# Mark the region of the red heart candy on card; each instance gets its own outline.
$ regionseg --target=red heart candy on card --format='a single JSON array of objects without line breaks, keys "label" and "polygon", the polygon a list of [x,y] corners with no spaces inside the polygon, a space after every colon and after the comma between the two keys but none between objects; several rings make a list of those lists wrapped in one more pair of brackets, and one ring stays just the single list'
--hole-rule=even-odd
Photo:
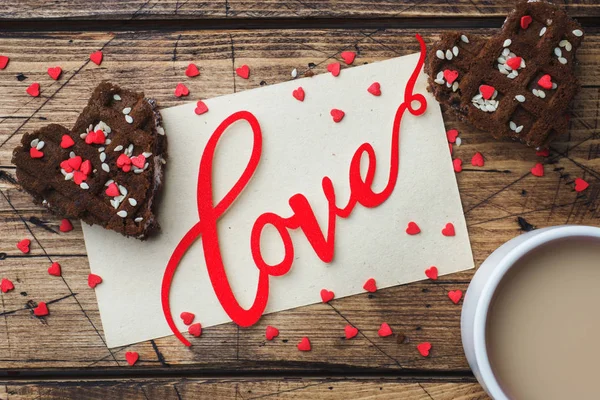
[{"label": "red heart candy on card", "polygon": [[30,250],[29,245],[30,247],[30,240],[28,239],[24,239],[17,243],[16,247],[22,252],[26,254],[27,252],[28,254]]},{"label": "red heart candy on card", "polygon": [[506,65],[508,65],[512,70],[516,70],[520,68],[521,63],[522,59],[521,57],[512,57],[506,60]]},{"label": "red heart candy on card", "polygon": [[363,286],[363,288],[367,291],[372,293],[377,291],[377,289],[376,282],[374,278],[369,278],[365,283]]},{"label": "red heart candy on card", "polygon": [[100,276],[90,273],[88,276],[88,286],[91,288],[95,288],[98,284],[102,283],[102,279]]},{"label": "red heart candy on card", "polygon": [[484,159],[481,153],[477,152],[472,158],[471,163],[474,166],[483,167],[484,165]]},{"label": "red heart candy on card", "polygon": [[429,279],[433,280],[437,280],[438,276],[438,271],[437,267],[433,266],[429,267],[431,268],[425,270],[425,274]]},{"label": "red heart candy on card", "polygon": [[337,123],[341,121],[344,118],[345,114],[342,110],[336,109],[332,109],[330,112],[331,116],[333,117],[333,121]]},{"label": "red heart candy on card", "polygon": [[448,292],[448,296],[453,303],[456,304],[461,300],[463,294],[461,290],[453,290],[455,291],[450,291]]},{"label": "red heart candy on card", "polygon": [[458,130],[454,129],[452,129],[446,132],[447,139],[449,143],[455,143],[457,138],[459,134]]},{"label": "red heart candy on card", "polygon": [[249,69],[248,65],[242,65],[242,66],[236,69],[236,74],[242,78],[244,79],[248,79],[249,77],[250,71],[250,67]]},{"label": "red heart candy on card", "polygon": [[335,62],[333,63],[332,63],[327,66],[327,70],[335,77],[337,77],[340,73],[341,66],[339,62]]},{"label": "red heart candy on card", "polygon": [[186,76],[191,77],[199,76],[200,72],[195,64],[191,63],[190,63],[186,69],[185,74]]},{"label": "red heart candy on card", "polygon": [[459,158],[457,158],[452,161],[453,163],[453,168],[456,173],[460,173],[462,170],[462,160]]},{"label": "red heart candy on card", "polygon": [[371,84],[367,90],[370,93],[375,96],[380,96],[381,94],[380,82],[373,82],[375,83]]},{"label": "red heart candy on card", "polygon": [[71,223],[68,219],[63,219],[59,228],[60,231],[63,232],[69,232],[74,229]]},{"label": "red heart candy on card", "polygon": [[54,67],[48,68],[47,72],[50,77],[54,80],[58,80],[62,72],[62,71],[61,67],[57,66],[58,67]]},{"label": "red heart candy on card", "polygon": [[391,327],[386,323],[384,323],[386,322],[382,323],[380,328],[378,331],[378,335],[381,337],[385,337],[389,336],[393,334]]},{"label": "red heart candy on card", "polygon": [[194,108],[194,112],[198,115],[201,115],[207,112],[208,111],[208,107],[207,106],[203,101],[199,100],[195,109]]},{"label": "red heart candy on card", "polygon": [[442,234],[445,236],[450,237],[455,236],[455,229],[453,224],[451,223],[447,223],[445,227],[442,230]]},{"label": "red heart candy on card", "polygon": [[125,356],[127,363],[131,366],[132,366],[137,362],[139,358],[139,354],[136,352],[126,352]]},{"label": "red heart candy on card", "polygon": [[0,289],[3,293],[7,293],[9,291],[14,289],[14,286],[12,282],[8,279],[4,278],[3,277],[0,283]]},{"label": "red heart candy on card", "polygon": [[44,153],[36,148],[35,147],[31,147],[33,148],[30,148],[30,157],[34,159],[42,158],[44,155]]},{"label": "red heart candy on card", "polygon": [[66,149],[74,145],[75,143],[73,139],[68,135],[63,135],[61,139],[61,143],[60,144],[61,148]]},{"label": "red heart candy on card", "polygon": [[103,59],[103,55],[102,51],[97,51],[95,52],[90,54],[90,60],[97,65],[100,65]]},{"label": "red heart candy on card", "polygon": [[576,192],[581,192],[585,190],[589,187],[589,183],[584,180],[580,178],[576,178],[575,181],[575,188]]},{"label": "red heart candy on card", "polygon": [[193,321],[195,317],[196,316],[192,313],[188,312],[182,312],[180,315],[180,317],[185,325],[190,325]]},{"label": "red heart candy on card", "polygon": [[356,53],[351,51],[345,51],[340,54],[341,57],[347,65],[351,65],[354,61],[356,56]]},{"label": "red heart candy on card", "polygon": [[357,335],[359,331],[358,329],[350,325],[346,325],[344,331],[345,329],[345,338],[347,339],[351,339],[357,336]]},{"label": "red heart candy on card", "polygon": [[184,84],[180,83],[177,84],[177,85],[174,93],[176,97],[186,96],[189,94],[189,90]]},{"label": "red heart candy on card", "polygon": [[334,298],[334,292],[330,291],[326,289],[322,289],[320,293],[320,295],[322,299],[323,302],[326,303],[330,301]]},{"label": "red heart candy on card", "polygon": [[411,221],[412,222],[409,222],[407,227],[406,229],[406,233],[410,235],[415,235],[421,232],[420,228],[416,223]]},{"label": "red heart candy on card", "polygon": [[538,163],[533,167],[531,169],[532,176],[533,175],[537,177],[543,177],[544,175],[544,168],[543,164],[539,163]]},{"label": "red heart candy on card", "polygon": [[538,85],[545,89],[552,89],[552,84],[551,77],[549,74],[545,74],[537,81]]},{"label": "red heart candy on card", "polygon": [[429,354],[432,346],[431,345],[429,342],[424,342],[417,345],[417,348],[419,352],[422,356],[427,357]]},{"label": "red heart candy on card", "polygon": [[54,261],[51,265],[47,270],[50,275],[57,276],[61,276],[61,267],[59,263],[55,262]]},{"label": "red heart candy on card", "polygon": [[45,302],[40,302],[34,309],[33,311],[35,316],[41,317],[49,314],[49,311]]},{"label": "red heart candy on card", "polygon": [[495,88],[491,86],[487,85],[481,85],[479,88],[479,90],[485,100],[487,100],[491,99],[495,91]]},{"label": "red heart candy on card", "polygon": [[457,79],[459,75],[458,71],[445,69],[443,72],[443,75],[445,79],[448,84],[452,84]]},{"label": "red heart candy on card", "polygon": [[279,330],[276,328],[272,326],[267,326],[266,328],[265,335],[266,339],[270,341],[272,340],[279,335]]},{"label": "red heart candy on card", "polygon": [[305,93],[302,87],[298,87],[297,89],[293,91],[293,97],[301,102],[304,101],[305,95]]},{"label": "red heart candy on card", "polygon": [[195,323],[191,325],[190,325],[188,329],[188,333],[193,336],[196,337],[200,337],[202,332],[201,324],[199,323]]},{"label": "red heart candy on card", "polygon": [[525,30],[526,29],[527,29],[533,20],[531,16],[527,15],[521,17],[520,24],[521,28]]},{"label": "red heart candy on card", "polygon": [[0,70],[4,69],[7,65],[9,61],[9,58],[6,56],[4,56],[0,55]]},{"label": "red heart candy on card", "polygon": [[26,90],[26,91],[30,96],[34,97],[38,97],[40,93],[40,84],[38,83],[32,83]]},{"label": "red heart candy on card", "polygon": [[303,337],[299,343],[297,345],[298,350],[301,351],[310,351],[311,349],[311,344],[309,339],[307,338],[309,337]]},{"label": "red heart candy on card", "polygon": [[146,158],[143,154],[139,154],[138,156],[131,157],[131,163],[136,167],[141,169],[144,168],[146,162]]}]

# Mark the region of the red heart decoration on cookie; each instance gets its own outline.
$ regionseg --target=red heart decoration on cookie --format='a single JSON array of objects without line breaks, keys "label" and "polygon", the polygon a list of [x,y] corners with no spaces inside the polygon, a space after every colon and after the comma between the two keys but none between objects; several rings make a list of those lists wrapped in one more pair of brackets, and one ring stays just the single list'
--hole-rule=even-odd
[{"label": "red heart decoration on cookie", "polygon": [[279,330],[276,328],[272,326],[268,326],[266,327],[265,336],[268,341],[274,340],[273,339],[279,335]]},{"label": "red heart decoration on cookie", "polygon": [[328,303],[330,301],[334,298],[334,292],[330,291],[326,289],[323,289],[320,291],[320,295],[324,303]]},{"label": "red heart decoration on cookie", "polygon": [[242,78],[245,79],[249,79],[250,69],[247,65],[242,65],[242,66],[236,69],[236,74]]},{"label": "red heart decoration on cookie", "polygon": [[0,283],[0,289],[3,293],[7,293],[9,291],[14,289],[14,286],[12,282],[8,279],[4,278],[3,277]]},{"label": "red heart decoration on cookie", "polygon": [[437,267],[433,266],[429,267],[431,268],[425,270],[425,274],[429,279],[433,280],[437,280],[438,276],[438,271]]},{"label": "red heart decoration on cookie", "polygon": [[447,139],[449,143],[455,143],[457,138],[459,134],[458,130],[454,129],[452,129],[446,132]]},{"label": "red heart decoration on cookie", "polygon": [[143,154],[139,154],[138,156],[131,157],[131,163],[136,167],[141,169],[145,167],[144,166],[146,162],[146,158]]},{"label": "red heart decoration on cookie", "polygon": [[51,265],[47,270],[50,275],[57,276],[61,276],[61,267],[59,263],[55,262],[54,261]]},{"label": "red heart decoration on cookie", "polygon": [[356,53],[351,51],[345,51],[340,54],[341,57],[347,65],[351,65],[354,61],[356,56]]},{"label": "red heart decoration on cookie", "polygon": [[378,335],[381,337],[385,337],[389,336],[393,334],[391,327],[386,323],[384,323],[386,322],[382,323],[379,330],[378,331]]},{"label": "red heart decoration on cookie", "polygon": [[522,59],[521,57],[512,57],[506,60],[506,65],[508,65],[512,70],[516,70],[520,68],[521,63]]},{"label": "red heart decoration on cookie", "polygon": [[537,177],[543,177],[544,175],[544,168],[543,164],[539,163],[537,163],[531,170],[532,175],[536,176]]},{"label": "red heart decoration on cookie", "polygon": [[411,222],[408,223],[408,225],[406,229],[406,233],[410,235],[415,235],[420,233],[421,232],[420,228],[416,223],[411,221]]},{"label": "red heart decoration on cookie", "polygon": [[481,153],[477,152],[472,158],[471,163],[474,166],[483,167],[484,165],[484,159]]},{"label": "red heart decoration on cookie", "polygon": [[176,97],[186,96],[189,94],[189,90],[184,84],[180,83],[177,84],[177,85],[174,93]]},{"label": "red heart decoration on cookie", "polygon": [[377,289],[376,282],[374,278],[369,278],[365,283],[363,286],[363,290],[364,289],[367,291],[372,293],[377,291]]},{"label": "red heart decoration on cookie", "polygon": [[45,302],[39,302],[38,306],[34,308],[33,313],[34,311],[34,315],[40,317],[45,316],[49,314],[49,311]]},{"label": "red heart decoration on cookie", "polygon": [[538,85],[545,89],[552,89],[553,83],[552,85],[551,77],[549,74],[545,74],[537,81]]},{"label": "red heart decoration on cookie", "polygon": [[195,64],[191,63],[190,63],[186,69],[185,74],[187,76],[191,78],[192,77],[198,76],[200,73],[200,72]]},{"label": "red heart decoration on cookie", "polygon": [[345,338],[347,339],[351,339],[357,336],[357,335],[359,331],[358,329],[350,325],[346,325],[344,331],[345,329]]},{"label": "red heart decoration on cookie", "polygon": [[301,351],[310,351],[311,349],[311,344],[309,339],[307,338],[309,337],[303,337],[299,343],[297,345],[298,350]]},{"label": "red heart decoration on cookie", "polygon": [[448,292],[448,296],[453,303],[456,304],[461,300],[463,293],[461,290],[453,290],[455,291],[450,291]]},{"label": "red heart decoration on cookie", "polygon": [[293,91],[293,97],[299,101],[304,101],[305,95],[305,93],[302,87],[298,87],[297,89]]},{"label": "red heart decoration on cookie", "polygon": [[6,56],[4,56],[0,55],[0,70],[4,69],[7,65],[9,61],[9,58]]},{"label": "red heart decoration on cookie", "polygon": [[127,363],[131,366],[132,366],[137,362],[139,358],[139,354],[136,352],[126,352],[125,356]]},{"label": "red heart decoration on cookie", "polygon": [[190,325],[193,321],[195,317],[196,316],[192,313],[188,312],[182,312],[180,315],[180,317],[185,325]]},{"label": "red heart decoration on cookie", "polygon": [[201,324],[199,323],[195,323],[191,325],[190,325],[188,329],[188,333],[193,336],[196,337],[200,337],[202,332]]},{"label": "red heart decoration on cookie", "polygon": [[97,51],[95,52],[90,54],[90,60],[97,65],[100,65],[103,59],[103,55],[102,51]]},{"label": "red heart decoration on cookie", "polygon": [[340,121],[344,118],[345,114],[342,110],[336,109],[332,109],[330,112],[331,116],[333,117],[333,121],[336,123],[340,122]]},{"label": "red heart decoration on cookie", "polygon": [[115,197],[120,195],[120,192],[117,185],[113,182],[111,183],[110,183],[105,191],[106,196]]},{"label": "red heart decoration on cookie", "polygon": [[16,246],[21,252],[26,254],[29,253],[30,249],[29,247],[31,242],[30,241],[29,239],[24,239],[19,242],[18,242]]},{"label": "red heart decoration on cookie", "polygon": [[479,88],[479,90],[482,96],[485,100],[487,100],[491,99],[495,91],[495,88],[489,85],[481,85]]},{"label": "red heart decoration on cookie", "polygon": [[102,279],[100,276],[90,273],[88,276],[88,286],[91,288],[95,288],[98,284],[102,283]]},{"label": "red heart decoration on cookie", "polygon": [[584,180],[580,178],[576,178],[575,181],[575,188],[576,192],[581,192],[585,190],[589,187],[589,183]]},{"label": "red heart decoration on cookie", "polygon": [[30,153],[30,157],[35,159],[42,158],[44,155],[44,153],[36,148],[32,147],[29,152]]},{"label": "red heart decoration on cookie", "polygon": [[60,144],[61,148],[65,149],[69,148],[75,144],[74,140],[68,135],[63,135],[61,139],[61,143]]},{"label": "red heart decoration on cookie", "polygon": [[62,71],[61,67],[57,66],[58,67],[54,67],[48,68],[47,72],[50,77],[54,80],[58,80],[62,72]]},{"label": "red heart decoration on cookie", "polygon": [[197,115],[201,115],[207,112],[208,111],[208,107],[207,106],[203,101],[199,100],[197,103],[197,105],[194,111]]},{"label": "red heart decoration on cookie", "polygon": [[30,96],[34,97],[38,97],[40,93],[40,84],[38,83],[32,83],[26,90],[26,91]]},{"label": "red heart decoration on cookie", "polygon": [[428,342],[424,342],[417,345],[417,348],[419,352],[423,357],[427,357],[429,354],[432,347],[430,343]]},{"label": "red heart decoration on cookie", "polygon": [[380,82],[375,82],[371,84],[367,90],[370,93],[375,96],[380,96],[381,94]]},{"label": "red heart decoration on cookie", "polygon": [[337,77],[340,73],[341,65],[339,62],[335,62],[333,63],[332,63],[327,66],[327,70],[335,77]]},{"label": "red heart decoration on cookie", "polygon": [[527,15],[523,16],[522,16],[520,20],[520,25],[523,30],[527,29],[533,20],[531,16]]},{"label": "red heart decoration on cookie", "polygon": [[442,230],[442,234],[445,236],[450,237],[455,236],[455,229],[453,224],[451,223],[447,223],[445,227]]},{"label": "red heart decoration on cookie", "polygon": [[445,69],[443,72],[443,74],[444,78],[448,84],[451,84],[455,82],[459,75],[458,71]]}]

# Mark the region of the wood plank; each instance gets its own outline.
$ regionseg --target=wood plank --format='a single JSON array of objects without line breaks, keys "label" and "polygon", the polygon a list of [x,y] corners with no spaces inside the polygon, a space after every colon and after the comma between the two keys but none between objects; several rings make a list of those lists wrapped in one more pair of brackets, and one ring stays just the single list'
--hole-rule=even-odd
[{"label": "wood plank", "polygon": [[[269,315],[253,328],[239,329],[231,324],[206,329],[191,349],[185,348],[171,337],[109,351],[104,345],[94,292],[86,286],[88,267],[79,223],[70,234],[55,233],[61,219],[33,205],[11,180],[15,170],[10,164],[11,152],[21,134],[54,121],[71,127],[95,85],[105,78],[155,97],[163,107],[289,80],[294,67],[302,74],[310,68],[318,74],[346,48],[358,51],[357,65],[417,51],[412,31],[304,30],[273,31],[250,31],[7,33],[0,38],[0,48],[12,59],[0,76],[0,170],[0,245],[2,276],[15,281],[16,291],[2,295],[3,309],[4,324],[0,323],[0,367],[4,373],[17,369],[24,373],[38,373],[43,369],[64,368],[67,372],[84,367],[103,368],[123,366],[125,351],[139,351],[140,363],[129,371],[177,366],[196,371],[303,371],[314,374],[325,370],[399,373],[418,371],[469,373],[460,342],[460,307],[449,302],[446,291],[466,288],[473,271],[447,276],[437,282],[425,281],[335,301]],[[573,103],[569,135],[556,142],[551,158],[544,160],[519,143],[494,141],[490,136],[456,121],[449,113],[444,114],[447,128],[458,128],[463,142],[454,153],[465,161],[463,172],[457,175],[477,265],[499,245],[522,232],[516,220],[519,215],[538,227],[567,223],[598,224],[598,195],[600,191],[600,139],[597,135],[600,76],[600,33],[592,29],[580,51],[579,77],[584,87]],[[26,302],[55,300],[45,321],[32,317]],[[21,256],[14,244],[25,236],[34,239],[31,256]],[[88,53],[103,47],[106,60],[99,67],[87,62]],[[573,191],[573,178],[580,176],[591,182],[590,189],[579,195]],[[173,94],[176,83],[183,80],[192,92],[188,99],[177,99]],[[302,336],[310,336],[314,351],[300,354],[294,346]],[[343,327],[350,322],[362,331],[355,340],[343,340]],[[421,341],[433,342],[432,356],[423,359],[414,348]],[[64,268],[64,280],[46,274],[51,261],[59,261]],[[34,99],[25,94],[25,89],[33,80],[42,84],[42,96]],[[268,324],[279,327],[281,334],[274,342],[265,342],[264,329]],[[65,72],[57,83],[47,77],[46,68],[60,64]],[[183,73],[189,61],[198,63],[202,74],[190,80]],[[528,171],[538,161],[546,162],[546,177],[534,178]],[[384,320],[392,326],[395,337],[379,338],[376,331]],[[252,71],[249,81],[234,76],[233,69],[247,63]],[[469,160],[477,150],[486,158],[485,168],[470,167]],[[439,32],[424,30],[425,41],[431,42]],[[18,72],[28,76],[23,83],[16,79]],[[470,34],[490,34],[488,30],[472,30]]]}]

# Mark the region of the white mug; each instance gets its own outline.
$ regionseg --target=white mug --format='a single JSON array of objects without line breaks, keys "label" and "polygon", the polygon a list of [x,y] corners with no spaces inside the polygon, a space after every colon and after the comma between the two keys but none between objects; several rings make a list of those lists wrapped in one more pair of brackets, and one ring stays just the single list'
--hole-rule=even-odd
[{"label": "white mug", "polygon": [[507,396],[494,375],[487,352],[486,339],[486,325],[489,307],[492,299],[500,281],[519,259],[536,248],[551,241],[571,237],[583,237],[600,238],[600,228],[585,226],[566,225],[540,229],[523,234],[507,242],[491,254],[481,265],[475,274],[469,286],[464,299],[461,318],[461,332],[463,347],[469,364],[476,378],[488,394],[495,400],[509,400]]}]

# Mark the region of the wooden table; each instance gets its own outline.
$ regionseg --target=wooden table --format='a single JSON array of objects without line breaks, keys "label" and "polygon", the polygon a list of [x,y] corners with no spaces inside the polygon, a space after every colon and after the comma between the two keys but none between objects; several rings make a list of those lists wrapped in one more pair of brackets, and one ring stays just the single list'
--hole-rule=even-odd
[{"label": "wooden table", "polygon": [[[442,30],[458,28],[473,34],[489,35],[499,27],[511,6],[505,0],[338,0],[228,0],[217,2],[194,0],[65,1],[5,0],[0,7],[0,54],[11,56],[10,64],[0,74],[0,275],[14,281],[16,290],[1,295],[0,349],[1,399],[65,398],[110,399],[324,398],[483,399],[487,397],[470,372],[460,341],[460,305],[453,305],[446,296],[447,290],[466,289],[474,271],[445,276],[437,282],[425,281],[265,316],[257,326],[243,330],[232,324],[205,329],[201,341],[187,349],[172,337],[114,349],[106,348],[94,291],[87,287],[88,264],[80,224],[71,233],[58,233],[59,218],[32,204],[29,196],[19,191],[10,154],[22,134],[53,122],[71,127],[95,85],[105,79],[145,92],[166,108],[197,98],[207,98],[290,80],[292,70],[320,72],[345,49],[358,52],[357,63],[372,62],[417,51],[413,34],[419,31],[429,44]],[[570,133],[553,145],[550,158],[537,157],[534,151],[514,142],[498,142],[444,114],[447,128],[459,129],[463,145],[455,147],[455,156],[465,160],[463,172],[457,175],[477,266],[500,245],[530,225],[539,227],[569,223],[598,225],[598,196],[600,192],[600,146],[598,123],[600,96],[600,9],[595,0],[564,0],[568,12],[583,23],[587,37],[579,53],[578,74],[583,88],[571,106]],[[51,315],[42,319],[33,317],[31,309],[40,301],[51,303]],[[345,341],[339,333],[348,321],[362,330],[358,338]],[[264,329],[268,324],[277,326],[283,334],[275,342],[265,342]],[[188,98],[174,98],[173,91],[178,81],[184,81],[192,92]],[[395,331],[394,338],[378,338],[377,328],[385,319]],[[197,63],[202,75],[191,80],[182,74],[189,61]],[[420,357],[414,345],[427,340],[434,344],[430,357]],[[311,337],[313,352],[297,352],[296,344],[303,335]],[[236,77],[233,70],[244,63],[253,68],[249,81]],[[580,195],[574,191],[574,177],[584,177],[592,186]],[[32,253],[23,255],[14,244],[26,237],[32,238]],[[36,80],[43,88],[40,98],[29,97],[24,89]],[[46,68],[57,65],[63,67],[63,76],[56,82],[47,77]],[[469,161],[477,150],[485,156],[485,168],[472,168]],[[89,53],[102,48],[105,58],[100,68],[89,61]],[[529,169],[538,161],[546,163],[544,178],[533,177]],[[62,279],[47,275],[51,260],[63,266]],[[133,367],[126,365],[126,351],[139,351],[140,361]]]}]

